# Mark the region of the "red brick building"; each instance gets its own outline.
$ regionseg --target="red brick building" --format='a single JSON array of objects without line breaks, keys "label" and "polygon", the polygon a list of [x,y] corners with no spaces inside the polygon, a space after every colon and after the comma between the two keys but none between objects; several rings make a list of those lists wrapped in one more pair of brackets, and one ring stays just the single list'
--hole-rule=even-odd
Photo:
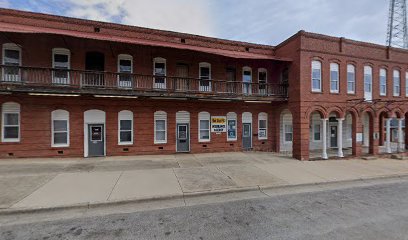
[{"label": "red brick building", "polygon": [[[268,46],[151,29],[4,9],[0,9],[1,76],[0,83],[1,128],[0,158],[10,157],[105,156],[188,152],[192,153],[248,150],[293,153],[293,157],[304,160],[318,156],[324,158],[398,151],[405,150],[405,117],[408,112],[408,51],[301,31],[277,46]],[[397,135],[391,139],[391,120],[398,122]]]}]

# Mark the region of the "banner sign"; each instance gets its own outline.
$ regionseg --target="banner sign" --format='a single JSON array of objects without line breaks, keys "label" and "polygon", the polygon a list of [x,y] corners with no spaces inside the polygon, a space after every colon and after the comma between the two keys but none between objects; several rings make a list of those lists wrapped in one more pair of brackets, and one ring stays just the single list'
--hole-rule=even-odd
[{"label": "banner sign", "polygon": [[217,132],[215,133],[222,132],[226,132],[227,127],[226,126],[226,117],[224,116],[214,116],[212,117],[211,118],[211,132]]}]

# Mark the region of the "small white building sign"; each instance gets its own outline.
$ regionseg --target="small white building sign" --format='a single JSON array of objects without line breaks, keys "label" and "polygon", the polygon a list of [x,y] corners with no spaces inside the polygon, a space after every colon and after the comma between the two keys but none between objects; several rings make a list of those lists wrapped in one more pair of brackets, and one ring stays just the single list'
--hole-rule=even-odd
[{"label": "small white building sign", "polygon": [[226,132],[227,127],[226,126],[226,117],[224,116],[212,116],[211,119],[211,132],[219,133],[222,132]]}]

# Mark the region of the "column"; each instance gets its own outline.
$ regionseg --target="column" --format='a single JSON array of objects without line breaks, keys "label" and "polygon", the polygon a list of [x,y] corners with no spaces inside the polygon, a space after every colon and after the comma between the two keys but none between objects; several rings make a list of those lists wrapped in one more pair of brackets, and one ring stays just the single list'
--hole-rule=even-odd
[{"label": "column", "polygon": [[386,121],[386,140],[385,144],[386,148],[386,153],[390,153],[392,152],[391,149],[391,118],[387,118],[385,119]]},{"label": "column", "polygon": [[343,150],[343,135],[342,137],[343,131],[343,122],[344,118],[339,119],[339,118],[337,119],[338,123],[338,128],[337,139],[338,153],[338,157],[342,158],[344,157]]},{"label": "column", "polygon": [[322,150],[322,158],[324,159],[328,159],[327,150],[327,125],[328,119],[322,119]]},{"label": "column", "polygon": [[404,148],[404,143],[402,127],[403,121],[405,120],[404,118],[400,118],[399,120],[398,118],[398,152],[404,152],[405,146]]}]

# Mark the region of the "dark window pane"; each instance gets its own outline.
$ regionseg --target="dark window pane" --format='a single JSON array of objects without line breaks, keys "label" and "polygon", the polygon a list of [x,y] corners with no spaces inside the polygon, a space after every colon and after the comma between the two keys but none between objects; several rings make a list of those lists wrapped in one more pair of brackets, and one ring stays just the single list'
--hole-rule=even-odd
[{"label": "dark window pane", "polygon": [[16,125],[20,124],[18,122],[19,114],[15,113],[6,113],[5,116],[5,120],[4,125]]},{"label": "dark window pane", "polygon": [[67,138],[68,140],[68,136],[66,132],[62,133],[54,133],[54,144],[66,144],[68,143]]},{"label": "dark window pane", "polygon": [[54,120],[54,131],[67,131],[67,121],[65,120]]},{"label": "dark window pane", "polygon": [[6,49],[5,52],[4,61],[6,65],[19,65],[20,52],[16,50],[12,50]]},{"label": "dark window pane", "polygon": [[120,142],[131,142],[131,131],[121,131],[120,134]]},{"label": "dark window pane", "polygon": [[159,130],[164,131],[165,129],[165,120],[156,120],[156,130]]},{"label": "dark window pane", "polygon": [[266,120],[260,120],[259,123],[259,128],[262,128],[260,129],[265,128],[266,128]]},{"label": "dark window pane", "polygon": [[120,120],[120,130],[131,130],[132,128],[132,121],[130,120]]},{"label": "dark window pane", "polygon": [[68,55],[62,54],[54,54],[54,62],[57,63],[68,63]]},{"label": "dark window pane", "polygon": [[4,127],[4,138],[7,139],[16,139],[20,136],[18,136],[19,128],[17,127]]}]

